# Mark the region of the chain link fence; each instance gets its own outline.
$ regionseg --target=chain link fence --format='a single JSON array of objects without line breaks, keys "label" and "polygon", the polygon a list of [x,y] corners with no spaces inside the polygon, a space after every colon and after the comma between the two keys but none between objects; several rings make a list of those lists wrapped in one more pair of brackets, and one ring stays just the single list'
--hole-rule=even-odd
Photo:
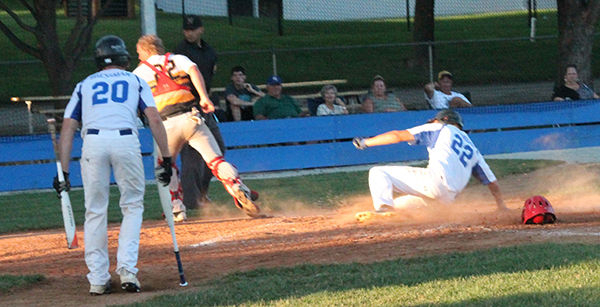
[{"label": "chain link fence", "polygon": [[[425,109],[422,86],[433,79],[439,70],[449,70],[454,74],[456,90],[470,91],[475,105],[488,105],[549,100],[557,73],[557,29],[556,0],[490,1],[435,1],[433,40],[414,42],[416,0],[391,0],[371,1],[345,0],[240,0],[236,1],[218,0],[195,1],[185,0],[157,0],[157,30],[170,50],[181,40],[181,13],[202,15],[206,29],[205,38],[217,51],[219,58],[219,69],[213,80],[213,87],[223,87],[230,81],[229,69],[240,64],[246,68],[249,82],[261,84],[272,74],[278,74],[287,82],[341,79],[347,81],[337,86],[340,91],[367,90],[374,75],[383,75],[389,88],[393,89],[410,109]],[[32,84],[48,84],[40,62],[27,60],[16,62],[7,57],[0,65],[0,83],[9,84],[13,80],[27,80]],[[86,59],[81,64],[73,80],[79,80],[94,70],[93,61]],[[47,86],[28,87],[26,93],[14,92],[5,95],[48,95]],[[285,89],[288,94],[318,93],[320,87]],[[416,61],[415,51],[418,45],[427,46],[428,53],[425,62]],[[124,37],[133,56],[136,37]],[[593,72],[600,72],[599,60],[595,54]],[[14,128],[6,132],[0,127],[1,134],[15,134]],[[8,115],[7,122],[19,117]],[[37,131],[46,131],[42,125]],[[0,125],[14,127],[18,125]]]}]

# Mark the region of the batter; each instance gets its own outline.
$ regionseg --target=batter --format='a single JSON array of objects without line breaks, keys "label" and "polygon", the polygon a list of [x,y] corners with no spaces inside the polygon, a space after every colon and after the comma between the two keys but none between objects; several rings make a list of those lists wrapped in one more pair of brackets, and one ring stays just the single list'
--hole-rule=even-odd
[{"label": "batter", "polygon": [[123,40],[116,36],[110,35],[102,38],[96,43],[95,56],[97,66],[100,71],[78,83],[66,108],[60,138],[60,157],[66,181],[64,186],[57,188],[57,192],[68,187],[68,174],[74,133],[81,123],[81,135],[83,140],[82,155],[80,160],[86,210],[84,227],[85,259],[89,271],[87,275],[90,285],[90,294],[95,295],[111,293],[107,228],[107,214],[111,167],[121,195],[119,203],[123,217],[119,234],[116,271],[120,278],[122,288],[129,292],[139,292],[141,288],[137,275],[138,270],[137,265],[141,225],[144,211],[143,202],[145,182],[137,125],[138,111],[143,112],[148,119],[152,133],[163,155],[163,162],[157,169],[157,178],[165,185],[169,183],[171,175],[170,155],[166,132],[147,83],[124,69],[128,68],[130,58]]}]

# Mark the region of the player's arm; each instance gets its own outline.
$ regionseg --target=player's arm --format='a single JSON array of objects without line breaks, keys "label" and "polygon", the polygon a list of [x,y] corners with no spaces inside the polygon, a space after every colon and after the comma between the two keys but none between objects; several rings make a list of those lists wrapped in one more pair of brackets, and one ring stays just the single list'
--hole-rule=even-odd
[{"label": "player's arm", "polygon": [[214,112],[214,105],[210,99],[208,94],[206,90],[205,82],[203,77],[200,73],[196,65],[191,65],[187,72],[191,80],[199,95],[200,99],[200,105],[202,109],[205,113],[209,113]]},{"label": "player's arm", "polygon": [[365,145],[368,147],[384,145],[393,144],[401,142],[410,142],[415,140],[414,136],[406,130],[393,130],[370,138],[364,139]]},{"label": "player's arm", "polygon": [[79,126],[79,122],[77,120],[70,118],[64,118],[60,134],[59,145],[59,158],[62,166],[63,172],[68,173],[71,155],[73,139],[75,132]]},{"label": "player's arm", "polygon": [[500,188],[496,180],[487,185],[496,202],[496,204],[499,210],[508,210],[504,202]]}]

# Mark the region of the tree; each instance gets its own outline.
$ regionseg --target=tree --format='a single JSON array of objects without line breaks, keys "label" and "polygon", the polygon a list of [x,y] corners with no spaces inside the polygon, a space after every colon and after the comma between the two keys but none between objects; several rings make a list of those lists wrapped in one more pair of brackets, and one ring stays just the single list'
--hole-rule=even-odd
[{"label": "tree", "polygon": [[[434,41],[434,0],[416,0],[415,7],[413,38],[413,42],[427,42]],[[418,45],[414,48],[415,52],[414,63],[419,66],[424,66],[428,64],[429,58],[429,51],[427,45]]]},{"label": "tree", "polygon": [[[29,11],[36,22],[35,25],[29,25],[15,12],[15,8],[9,8],[4,1],[0,0],[0,10],[4,11],[13,19],[20,31],[16,31],[0,20],[0,29],[14,45],[24,52],[42,61],[44,67],[48,76],[53,95],[69,94],[73,73],[86,49],[90,43],[92,31],[98,17],[102,15],[105,9],[112,0],[106,1],[98,11],[96,15],[90,9],[84,17],[84,5],[91,9],[93,0],[78,0],[75,23],[69,35],[62,48],[60,42],[57,30],[56,11],[61,4],[62,0],[18,0],[20,4]],[[34,46],[18,35],[31,33],[37,42]]]},{"label": "tree", "polygon": [[557,84],[562,83],[566,66],[570,64],[577,65],[580,79],[587,84],[592,84],[592,73],[591,69],[592,49],[594,41],[594,31],[600,15],[600,0],[557,0],[559,43],[559,62],[558,69]]}]

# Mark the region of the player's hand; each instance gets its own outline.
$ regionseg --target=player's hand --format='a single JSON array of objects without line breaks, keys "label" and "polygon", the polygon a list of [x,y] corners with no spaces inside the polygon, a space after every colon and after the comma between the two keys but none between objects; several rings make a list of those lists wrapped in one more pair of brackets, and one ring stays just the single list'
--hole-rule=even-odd
[{"label": "player's hand", "polygon": [[200,105],[203,112],[207,114],[210,113],[214,112],[215,110],[214,104],[209,100],[208,99],[200,103]]},{"label": "player's hand", "polygon": [[368,147],[365,142],[365,139],[361,137],[355,137],[352,142],[355,147],[360,150],[363,150],[367,148]]},{"label": "player's hand", "polygon": [[53,186],[57,193],[59,199],[60,197],[61,199],[61,192],[64,191],[70,191],[70,188],[69,173],[63,171],[64,182],[59,182],[58,175],[55,176],[53,182]]},{"label": "player's hand", "polygon": [[172,162],[171,157],[163,157],[162,161],[159,161],[159,165],[155,168],[155,174],[156,180],[160,182],[164,186],[168,186],[170,182],[172,174]]}]

